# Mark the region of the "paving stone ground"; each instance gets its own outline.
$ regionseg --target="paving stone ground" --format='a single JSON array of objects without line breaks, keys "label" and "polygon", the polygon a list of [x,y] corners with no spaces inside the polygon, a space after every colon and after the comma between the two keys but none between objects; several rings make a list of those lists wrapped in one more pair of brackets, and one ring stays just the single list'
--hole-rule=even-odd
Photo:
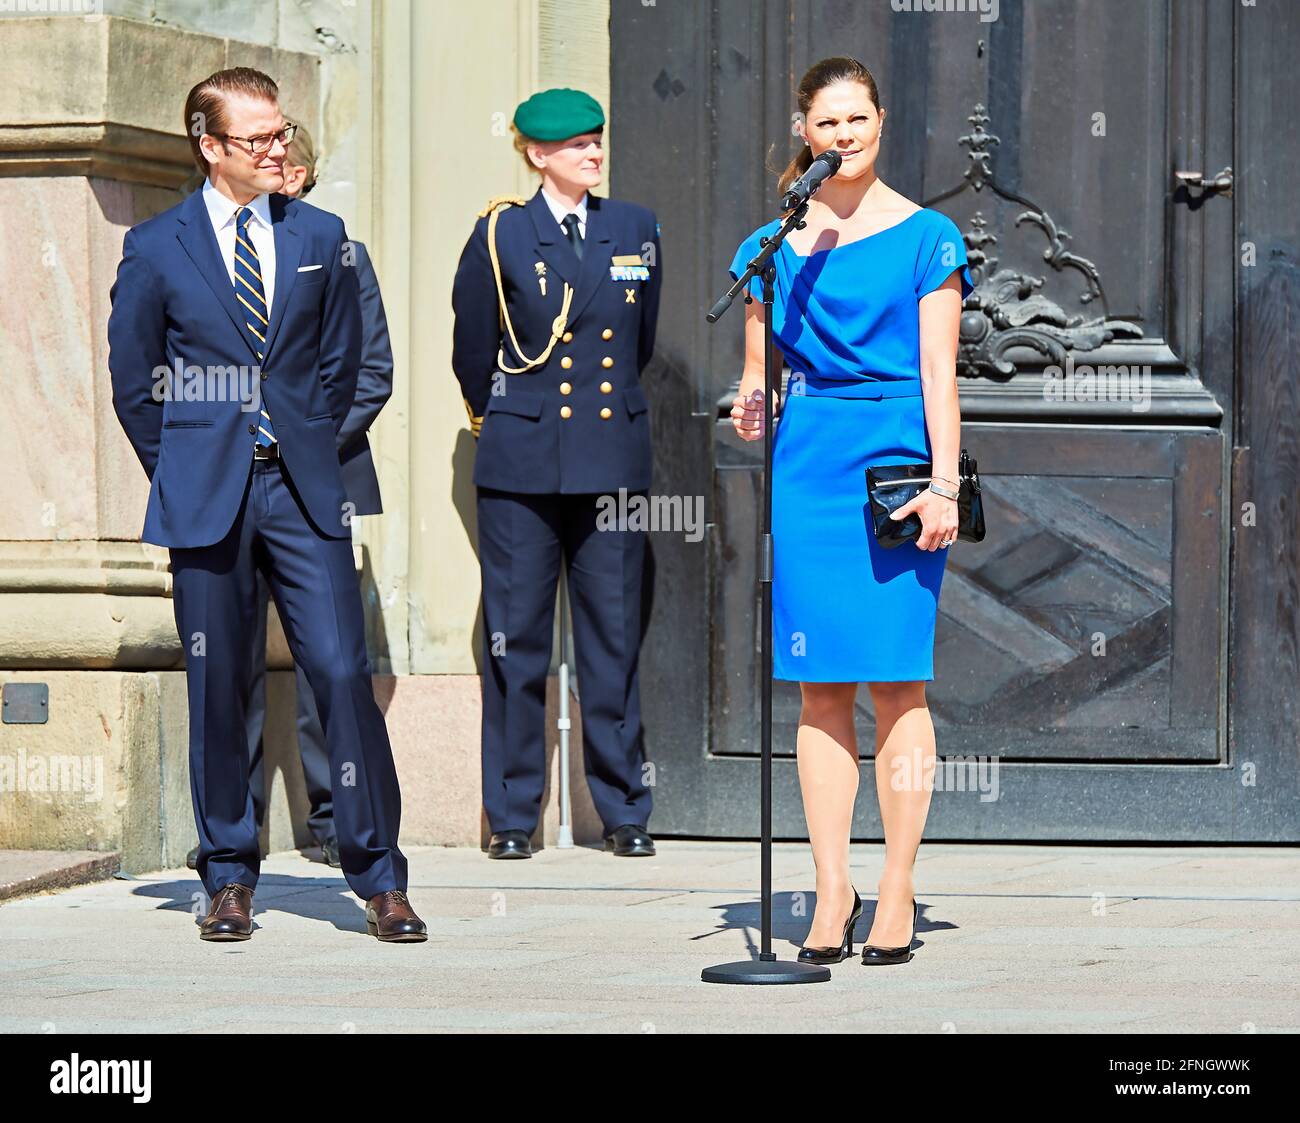
[{"label": "paving stone ground", "polygon": [[[545,850],[529,861],[495,862],[471,849],[410,848],[410,896],[431,930],[424,945],[383,945],[366,935],[361,906],[336,871],[295,852],[267,859],[255,899],[256,932],[248,943],[212,944],[198,940],[193,911],[202,901],[196,874],[184,869],[88,885],[0,903],[0,1032],[370,1032],[389,1031],[800,1032],[1297,1032],[1300,1028],[1300,851],[1294,849],[923,844],[915,872],[920,915],[912,962],[868,970],[854,958],[834,968],[830,983],[788,987],[717,986],[698,981],[702,967],[751,955],[758,942],[758,845],[662,840],[655,859],[618,859],[593,849]],[[811,918],[813,877],[807,845],[781,843],[774,848],[774,951],[793,959]],[[869,931],[882,848],[853,847],[853,880],[867,902],[858,940]]]}]

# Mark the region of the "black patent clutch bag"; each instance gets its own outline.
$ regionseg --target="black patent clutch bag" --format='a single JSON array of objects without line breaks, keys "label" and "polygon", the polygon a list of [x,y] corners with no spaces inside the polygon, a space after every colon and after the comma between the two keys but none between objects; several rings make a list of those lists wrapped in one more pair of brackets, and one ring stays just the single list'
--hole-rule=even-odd
[{"label": "black patent clutch bag", "polygon": [[[932,464],[870,465],[866,470],[867,491],[876,538],[883,547],[894,548],[918,536],[923,528],[920,518],[914,512],[901,520],[892,519],[891,513],[905,505],[930,485]],[[963,448],[959,458],[958,539],[979,542],[985,538],[986,530],[976,461]]]}]

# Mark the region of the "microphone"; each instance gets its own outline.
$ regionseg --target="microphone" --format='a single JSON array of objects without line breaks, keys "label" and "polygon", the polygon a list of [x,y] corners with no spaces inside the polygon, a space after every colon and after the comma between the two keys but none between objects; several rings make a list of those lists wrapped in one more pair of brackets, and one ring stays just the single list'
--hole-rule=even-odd
[{"label": "microphone", "polygon": [[838,151],[829,148],[817,156],[808,169],[791,186],[782,199],[781,206],[782,211],[788,211],[808,201],[825,180],[836,174],[842,163],[842,158]]}]

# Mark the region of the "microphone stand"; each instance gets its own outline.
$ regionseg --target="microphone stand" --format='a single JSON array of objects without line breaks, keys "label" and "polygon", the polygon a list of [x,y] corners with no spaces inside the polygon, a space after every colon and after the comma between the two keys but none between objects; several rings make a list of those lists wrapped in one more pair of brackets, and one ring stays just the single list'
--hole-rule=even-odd
[{"label": "microphone stand", "polygon": [[804,227],[808,204],[806,200],[797,206],[774,235],[761,239],[761,250],[749,264],[743,276],[716,302],[705,317],[712,325],[727,311],[742,290],[747,304],[753,300],[746,287],[755,275],[762,276],[765,317],[764,382],[764,480],[758,572],[761,600],[761,842],[760,852],[761,944],[757,958],[705,967],[700,976],[703,982],[736,984],[789,984],[828,981],[832,974],[827,966],[793,961],[779,961],[772,951],[771,849],[772,845],[772,590],[774,555],[771,531],[773,395],[774,383],[773,315],[775,267],[770,260],[791,230]]}]

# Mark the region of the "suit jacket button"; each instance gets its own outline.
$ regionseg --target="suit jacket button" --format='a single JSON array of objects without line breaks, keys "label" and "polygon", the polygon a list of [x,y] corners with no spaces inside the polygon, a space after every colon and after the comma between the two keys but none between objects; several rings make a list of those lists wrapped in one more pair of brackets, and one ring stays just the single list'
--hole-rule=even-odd
[{"label": "suit jacket button", "polygon": [[605,407],[600,410],[600,417],[607,420],[612,417],[612,411],[609,407]]},{"label": "suit jacket button", "polygon": [[259,373],[262,380],[266,380],[269,376],[269,372],[263,371]]},{"label": "suit jacket button", "polygon": [[255,434],[257,430],[255,424],[248,424],[248,432],[250,435]]},{"label": "suit jacket button", "polygon": [[566,381],[560,384],[559,388],[561,395],[569,395],[572,391],[572,384]]},{"label": "suit jacket button", "polygon": [[565,405],[559,410],[561,418],[566,419],[570,418],[572,414],[571,406]]},{"label": "suit jacket button", "polygon": [[604,394],[608,394],[612,392],[613,388],[612,383],[605,381],[600,384],[600,391]]},{"label": "suit jacket button", "polygon": [[567,370],[571,368],[573,364],[573,359],[569,356],[564,356],[560,362],[561,367]]},{"label": "suit jacket button", "polygon": [[567,344],[572,342],[573,338],[573,333],[570,331],[566,331],[562,337],[562,342]]},{"label": "suit jacket button", "polygon": [[613,332],[611,328],[607,328],[602,331],[602,339],[607,341],[613,338]]},{"label": "suit jacket button", "polygon": [[614,365],[614,361],[612,357],[606,356],[601,361],[603,367],[607,369],[612,367]]}]

